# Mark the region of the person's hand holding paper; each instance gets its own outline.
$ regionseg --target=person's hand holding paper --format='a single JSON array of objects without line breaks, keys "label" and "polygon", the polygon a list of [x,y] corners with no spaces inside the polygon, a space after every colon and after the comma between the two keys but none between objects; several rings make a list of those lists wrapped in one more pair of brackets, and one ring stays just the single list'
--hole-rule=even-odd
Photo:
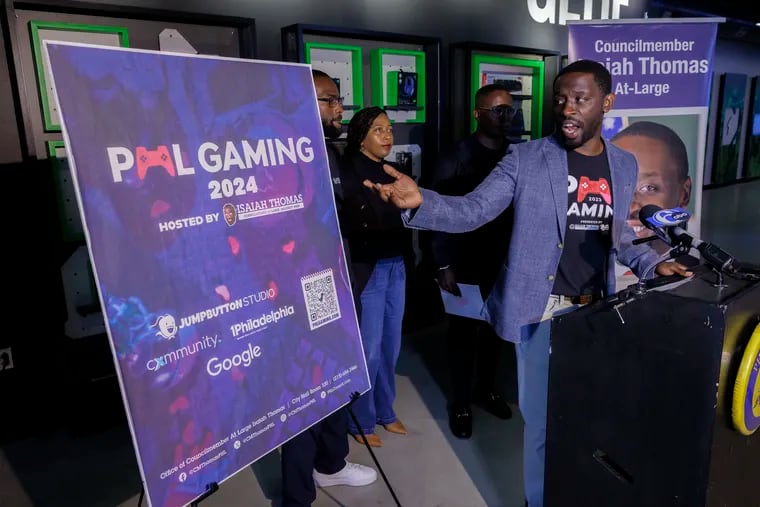
[{"label": "person's hand holding paper", "polygon": [[481,315],[481,311],[484,303],[480,291],[480,287],[477,285],[459,283],[455,285],[461,296],[457,296],[441,287],[441,295],[446,313],[479,320],[484,320]]},{"label": "person's hand holding paper", "polygon": [[439,286],[442,290],[459,297],[462,295],[456,281],[456,276],[453,270],[448,266],[438,269],[437,276]]}]

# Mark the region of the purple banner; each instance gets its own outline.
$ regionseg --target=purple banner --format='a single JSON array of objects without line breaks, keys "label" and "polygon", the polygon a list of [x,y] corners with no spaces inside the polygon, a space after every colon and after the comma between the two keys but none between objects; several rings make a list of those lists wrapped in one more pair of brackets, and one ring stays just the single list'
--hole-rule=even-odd
[{"label": "purple banner", "polygon": [[304,65],[201,57],[52,43],[47,46],[93,266],[146,492],[151,506],[184,506],[203,493],[209,483],[219,483],[347,403],[352,392],[366,392],[369,384],[342,248],[319,115],[309,67]]},{"label": "purple banner", "polygon": [[713,22],[660,22],[652,20],[639,23],[569,24],[569,60],[590,59],[604,64],[610,71],[613,77],[616,109],[708,106],[709,102],[710,80],[712,73],[712,62],[717,32],[717,24]]}]

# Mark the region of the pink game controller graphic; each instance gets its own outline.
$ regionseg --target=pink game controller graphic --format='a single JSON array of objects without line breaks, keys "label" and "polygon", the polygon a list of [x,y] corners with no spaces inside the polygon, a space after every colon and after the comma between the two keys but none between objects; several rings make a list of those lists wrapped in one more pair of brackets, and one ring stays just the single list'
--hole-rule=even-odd
[{"label": "pink game controller graphic", "polygon": [[153,151],[147,149],[143,147],[136,147],[136,155],[137,175],[140,180],[144,179],[148,168],[153,167],[163,167],[170,176],[175,177],[176,175],[175,165],[169,154],[168,148],[164,145],[160,145]]},{"label": "pink game controller graphic", "polygon": [[608,205],[611,205],[612,201],[610,189],[608,181],[605,178],[601,178],[597,181],[590,180],[587,176],[581,176],[577,196],[577,202],[584,202],[586,195],[596,195],[601,196]]}]

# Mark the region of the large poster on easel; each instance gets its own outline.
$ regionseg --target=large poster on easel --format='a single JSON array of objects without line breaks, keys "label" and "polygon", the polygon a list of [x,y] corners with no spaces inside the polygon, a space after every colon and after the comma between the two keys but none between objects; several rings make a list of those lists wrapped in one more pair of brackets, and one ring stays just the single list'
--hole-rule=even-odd
[{"label": "large poster on easel", "polygon": [[[612,76],[615,102],[612,110],[606,114],[603,126],[603,136],[614,144],[632,153],[638,161],[639,173],[628,222],[640,238],[653,234],[638,221],[638,210],[649,203],[667,208],[681,207],[689,210],[692,215],[687,227],[693,235],[699,236],[710,86],[717,31],[717,19],[700,19],[678,19],[620,20],[605,22],[574,22],[569,25],[569,60],[590,59],[605,64]],[[628,270],[618,265],[618,290],[634,282],[636,277]],[[660,252],[667,251],[667,246],[659,240],[651,244]]]},{"label": "large poster on easel", "polygon": [[46,44],[84,228],[140,468],[150,506],[184,506],[203,494],[209,484],[219,483],[347,403],[352,392],[365,393],[369,385],[340,236],[310,67],[306,65],[183,55],[50,42]]}]

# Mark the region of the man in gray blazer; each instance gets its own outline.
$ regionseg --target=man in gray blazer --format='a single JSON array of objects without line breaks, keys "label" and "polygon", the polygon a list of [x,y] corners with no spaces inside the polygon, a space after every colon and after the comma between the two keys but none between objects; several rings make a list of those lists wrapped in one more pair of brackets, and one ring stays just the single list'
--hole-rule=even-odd
[{"label": "man in gray blazer", "polygon": [[603,117],[614,105],[610,73],[598,62],[580,60],[565,67],[554,81],[553,111],[556,127],[554,135],[526,143],[514,145],[485,180],[473,191],[462,197],[441,196],[429,190],[421,189],[409,178],[387,166],[386,171],[397,180],[386,185],[365,181],[365,185],[375,189],[381,197],[408,211],[407,222],[410,227],[454,233],[470,231],[492,220],[511,204],[514,209],[514,224],[507,257],[495,286],[486,302],[483,313],[501,338],[517,344],[519,406],[525,422],[523,466],[525,494],[530,507],[543,507],[543,484],[546,431],[550,325],[552,316],[569,311],[614,292],[615,259],[630,267],[641,279],[658,275],[689,274],[685,265],[665,261],[650,246],[631,244],[636,236],[626,221],[638,173],[636,161],[632,155],[603,140],[601,134]]}]

